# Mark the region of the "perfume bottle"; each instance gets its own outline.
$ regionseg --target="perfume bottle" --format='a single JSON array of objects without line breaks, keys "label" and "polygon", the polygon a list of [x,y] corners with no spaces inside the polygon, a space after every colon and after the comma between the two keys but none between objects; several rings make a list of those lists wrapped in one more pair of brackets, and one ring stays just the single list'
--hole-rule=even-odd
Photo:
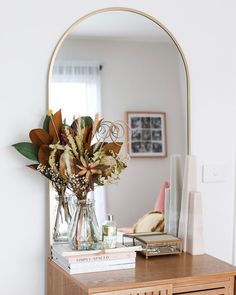
[{"label": "perfume bottle", "polygon": [[108,213],[107,220],[103,223],[102,228],[102,238],[104,245],[105,248],[114,248],[116,247],[117,237],[117,226],[115,222],[113,220],[113,215],[109,214]]}]

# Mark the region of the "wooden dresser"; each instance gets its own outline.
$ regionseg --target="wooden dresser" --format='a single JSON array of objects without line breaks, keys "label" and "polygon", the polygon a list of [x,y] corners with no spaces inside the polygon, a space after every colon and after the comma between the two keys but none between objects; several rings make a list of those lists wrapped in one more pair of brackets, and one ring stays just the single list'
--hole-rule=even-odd
[{"label": "wooden dresser", "polygon": [[228,264],[208,255],[193,256],[188,254],[183,254],[180,256],[172,256],[152,257],[147,260],[141,256],[137,256],[137,261],[135,269],[72,275],[68,274],[50,260],[48,262],[48,295],[83,295],[87,294],[108,295],[169,295],[173,294],[210,295],[234,295],[234,284],[236,273],[236,268]]}]

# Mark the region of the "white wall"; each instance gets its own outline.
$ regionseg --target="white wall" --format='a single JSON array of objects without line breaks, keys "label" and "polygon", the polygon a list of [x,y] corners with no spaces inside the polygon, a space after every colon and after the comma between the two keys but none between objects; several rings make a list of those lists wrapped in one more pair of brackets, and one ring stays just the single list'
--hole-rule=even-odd
[{"label": "white wall", "polygon": [[207,252],[230,262],[232,257],[234,180],[234,131],[235,99],[236,91],[235,80],[236,56],[235,19],[234,14],[236,7],[235,1],[225,0],[194,1],[190,0],[168,0],[164,1],[106,0],[94,1],[70,0],[61,2],[44,0],[36,2],[23,0],[22,1],[6,2],[1,7],[0,28],[1,32],[0,61],[1,100],[0,117],[1,134],[0,145],[1,160],[0,164],[1,196],[1,242],[0,247],[1,263],[0,267],[1,283],[0,290],[5,295],[23,294],[28,295],[43,295],[45,288],[45,272],[47,215],[46,182],[37,175],[23,167],[27,161],[10,148],[11,144],[27,138],[26,134],[32,126],[38,126],[41,121],[42,113],[46,112],[46,75],[51,54],[62,33],[79,17],[95,9],[110,6],[127,6],[142,10],[154,16],[165,24],[180,42],[188,60],[191,80],[192,122],[192,150],[199,158],[199,177],[202,163],[222,161],[226,163],[228,168],[227,182],[216,184],[199,184],[199,189],[203,192],[204,216],[204,226]]},{"label": "white wall", "polygon": [[[56,61],[63,60],[94,61],[100,62],[103,66],[101,74],[102,78],[102,114],[106,121],[125,120],[125,111],[149,111],[166,112],[167,120],[167,137],[168,155],[175,154],[185,155],[187,150],[186,145],[186,102],[187,85],[185,80],[180,81],[185,74],[183,67],[179,71],[179,53],[174,43],[154,43],[118,41],[80,40],[73,38],[67,38],[59,50]],[[121,175],[121,179],[117,184],[106,186],[107,196],[107,210],[114,215],[118,226],[132,226],[141,217],[153,208],[162,183],[169,180],[169,157],[165,158],[143,158],[139,159],[131,158],[127,169]],[[78,98],[78,105],[73,108],[76,113],[80,111],[80,102]],[[135,210],[128,209],[136,203]],[[182,101],[185,102],[184,108]]]}]

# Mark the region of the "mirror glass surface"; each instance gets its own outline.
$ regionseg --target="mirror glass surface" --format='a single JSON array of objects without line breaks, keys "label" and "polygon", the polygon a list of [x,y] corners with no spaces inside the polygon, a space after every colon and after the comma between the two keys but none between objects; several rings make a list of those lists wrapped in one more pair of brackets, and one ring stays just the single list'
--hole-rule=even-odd
[{"label": "mirror glass surface", "polygon": [[117,10],[96,13],[80,21],[71,28],[56,51],[51,67],[51,74],[49,78],[49,106],[54,112],[62,108],[63,117],[67,117],[67,123],[71,123],[73,116],[93,115],[98,111],[103,119],[112,121],[125,119],[126,112],[164,112],[166,116],[166,133],[167,157],[151,157],[130,158],[127,169],[121,174],[120,180],[115,184],[107,185],[104,192],[95,194],[96,206],[99,223],[103,223],[106,213],[112,213],[119,227],[130,227],[142,216],[153,209],[163,182],[169,181],[170,173],[170,155],[175,154],[186,155],[188,146],[187,123],[187,79],[183,59],[175,43],[166,31],[154,21],[136,12]]}]

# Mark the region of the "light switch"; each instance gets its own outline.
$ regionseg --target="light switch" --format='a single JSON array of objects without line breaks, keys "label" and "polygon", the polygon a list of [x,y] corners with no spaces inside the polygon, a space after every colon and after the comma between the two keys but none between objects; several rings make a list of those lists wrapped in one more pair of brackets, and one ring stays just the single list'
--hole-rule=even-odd
[{"label": "light switch", "polygon": [[225,165],[221,164],[212,164],[210,165],[203,165],[203,174],[202,181],[206,183],[209,182],[225,182],[226,180],[226,169]]}]

